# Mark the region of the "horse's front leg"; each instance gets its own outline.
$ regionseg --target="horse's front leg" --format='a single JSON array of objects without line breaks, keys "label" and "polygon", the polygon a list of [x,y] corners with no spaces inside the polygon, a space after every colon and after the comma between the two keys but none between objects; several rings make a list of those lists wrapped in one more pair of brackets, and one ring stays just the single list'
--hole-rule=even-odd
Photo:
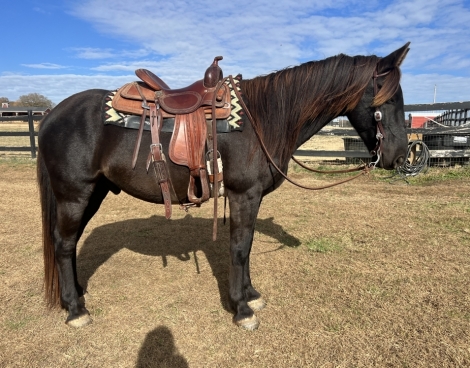
[{"label": "horse's front leg", "polygon": [[259,310],[261,305],[264,306],[261,295],[252,287],[249,270],[249,260],[252,244],[256,219],[261,201],[261,193],[253,193],[248,192],[240,194],[229,193],[230,205],[230,260],[229,283],[229,301],[231,306],[235,312],[234,321],[237,325],[250,330],[256,329],[259,324],[259,320],[254,314],[253,309]]}]

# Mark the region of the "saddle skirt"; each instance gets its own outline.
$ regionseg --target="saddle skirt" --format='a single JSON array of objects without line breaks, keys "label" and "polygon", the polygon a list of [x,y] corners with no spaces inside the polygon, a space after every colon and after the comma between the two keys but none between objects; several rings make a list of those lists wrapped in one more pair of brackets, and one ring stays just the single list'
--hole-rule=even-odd
[{"label": "saddle skirt", "polygon": [[[207,134],[207,128],[205,116],[203,109],[199,108],[195,112],[188,114],[178,114],[175,119],[175,127],[170,141],[169,152],[169,158],[176,164],[186,166],[190,169],[190,183],[188,187],[187,195],[190,202],[199,205],[209,199],[210,195],[208,179],[208,174],[205,157],[205,150]],[[196,183],[195,179],[199,179],[201,184],[202,192],[199,197],[196,193]]]},{"label": "saddle skirt", "polygon": [[181,114],[176,116],[174,129],[170,143],[169,152],[170,159],[176,164],[186,166],[193,172],[205,167],[204,156],[204,150],[207,134],[205,116],[202,109],[198,109],[195,113],[189,114]]}]

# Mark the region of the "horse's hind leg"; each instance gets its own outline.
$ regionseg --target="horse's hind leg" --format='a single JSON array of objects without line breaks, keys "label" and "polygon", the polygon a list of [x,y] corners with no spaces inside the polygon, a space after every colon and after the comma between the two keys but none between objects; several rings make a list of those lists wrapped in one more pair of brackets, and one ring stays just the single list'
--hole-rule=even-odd
[{"label": "horse's hind leg", "polygon": [[88,199],[83,198],[77,201],[58,201],[57,208],[57,223],[54,232],[55,258],[59,276],[60,293],[62,306],[68,310],[68,316],[66,322],[69,326],[76,327],[81,327],[91,323],[91,319],[82,299],[80,298],[84,292],[77,279],[76,262],[76,249],[77,243],[86,225],[98,209],[108,190],[104,184],[100,183],[95,186],[91,195]]},{"label": "horse's hind leg", "polygon": [[78,234],[82,217],[86,207],[86,203],[78,202],[58,202],[57,207],[57,223],[54,232],[55,262],[59,276],[60,298],[62,306],[68,310],[68,315],[66,323],[74,327],[80,327],[90,323],[91,319],[82,301],[79,299],[83,291],[81,287],[77,290],[78,282],[76,278],[76,249],[78,238]]}]

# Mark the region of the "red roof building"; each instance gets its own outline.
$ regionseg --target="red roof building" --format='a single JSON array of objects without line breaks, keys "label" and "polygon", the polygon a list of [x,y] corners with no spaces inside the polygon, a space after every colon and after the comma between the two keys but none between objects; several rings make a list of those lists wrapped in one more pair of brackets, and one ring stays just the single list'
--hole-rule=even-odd
[{"label": "red roof building", "polygon": [[433,112],[427,113],[420,112],[418,113],[410,113],[409,116],[410,127],[413,128],[422,128],[426,127],[428,122],[433,122],[433,120],[441,114]]}]

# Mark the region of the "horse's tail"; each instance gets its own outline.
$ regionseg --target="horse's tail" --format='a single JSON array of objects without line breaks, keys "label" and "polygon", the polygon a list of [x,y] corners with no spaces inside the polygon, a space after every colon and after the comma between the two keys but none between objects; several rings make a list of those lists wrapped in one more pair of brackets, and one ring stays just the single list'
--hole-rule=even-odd
[{"label": "horse's tail", "polygon": [[45,273],[44,278],[45,297],[47,305],[51,308],[56,307],[60,305],[60,292],[58,272],[56,264],[54,241],[54,229],[57,221],[56,210],[56,198],[52,190],[51,185],[50,178],[42,156],[38,151],[37,166],[37,178],[40,194],[40,199],[42,214],[42,229],[43,247],[44,269]]}]

